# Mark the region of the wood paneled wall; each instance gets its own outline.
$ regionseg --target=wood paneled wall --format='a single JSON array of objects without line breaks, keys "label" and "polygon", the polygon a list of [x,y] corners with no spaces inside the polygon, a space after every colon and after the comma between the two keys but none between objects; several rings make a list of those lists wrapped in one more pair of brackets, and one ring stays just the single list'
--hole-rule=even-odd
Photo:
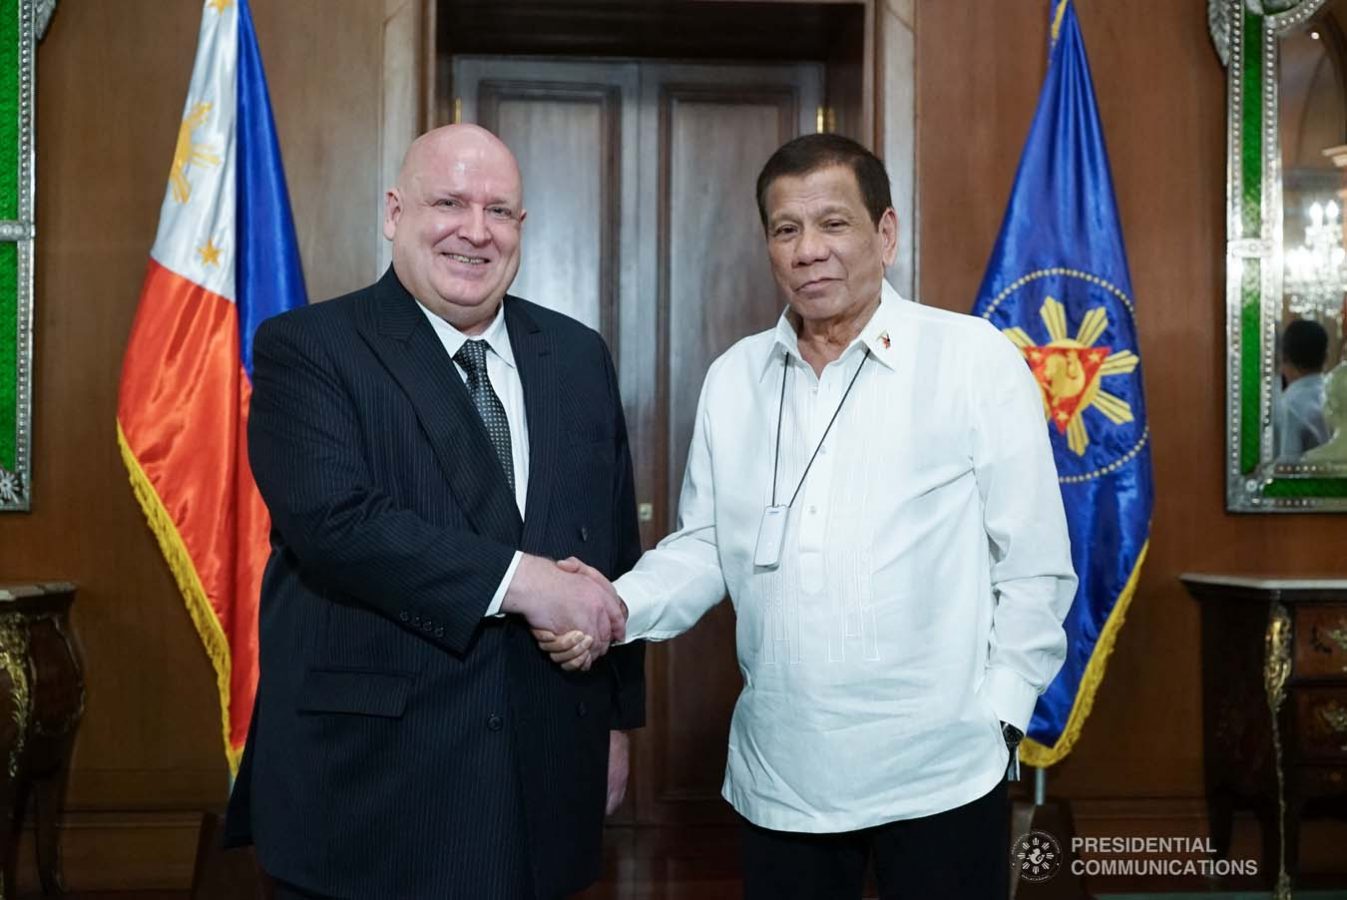
[{"label": "wood paneled wall", "polygon": [[[1227,571],[1288,574],[1347,573],[1347,518],[1324,516],[1237,516],[1224,512],[1223,436],[1225,425],[1224,324],[1225,73],[1207,35],[1206,4],[1113,0],[1076,0],[1113,169],[1134,288],[1156,475],[1156,500],[1148,562],[1085,731],[1073,754],[1049,773],[1050,790],[1078,799],[1196,798],[1202,794],[1198,611],[1176,579],[1182,571]],[[917,7],[921,283],[924,302],[966,311],[975,297],[1004,209],[1046,65],[1047,5],[1039,0],[919,0]]]},{"label": "wood paneled wall", "polygon": [[[81,584],[74,623],[85,648],[90,694],[69,793],[72,812],[64,841],[74,887],[185,885],[190,868],[198,809],[222,802],[227,788],[212,675],[166,569],[131,495],[116,449],[113,418],[120,361],[154,232],[195,44],[199,4],[157,0],[62,3],[38,55],[38,195],[34,511],[0,518],[0,580],[67,577]],[[1284,573],[1347,572],[1343,517],[1235,517],[1223,511],[1224,341],[1223,328],[1224,74],[1207,37],[1205,4],[1118,0],[1077,0],[1110,150],[1134,280],[1156,463],[1157,499],[1149,563],[1085,732],[1073,756],[1051,773],[1050,787],[1081,802],[1146,801],[1191,812],[1201,789],[1198,616],[1175,577],[1186,569]],[[971,305],[996,232],[1045,69],[1046,4],[1040,0],[915,0],[922,300],[961,311]],[[252,0],[312,298],[323,298],[364,283],[376,267],[385,4],[363,0]],[[908,0],[878,0],[906,22]]]},{"label": "wood paneled wall", "polygon": [[[38,161],[35,338],[34,492],[32,514],[0,516],[0,580],[71,579],[80,585],[72,619],[84,651],[89,694],[68,793],[67,868],[72,886],[185,886],[190,878],[199,810],[223,803],[228,786],[213,673],[130,489],[116,446],[114,417],[121,360],[155,231],[195,50],[201,3],[156,0],[61,3],[38,53]],[[357,0],[256,0],[252,7],[270,88],[311,298],[324,298],[366,283],[374,272],[380,179],[378,162],[383,4]]]}]

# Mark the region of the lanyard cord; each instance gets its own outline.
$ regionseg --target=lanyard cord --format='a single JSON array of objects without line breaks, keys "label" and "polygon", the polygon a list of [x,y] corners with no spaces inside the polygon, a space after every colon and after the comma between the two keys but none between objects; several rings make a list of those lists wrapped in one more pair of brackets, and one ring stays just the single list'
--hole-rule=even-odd
[{"label": "lanyard cord", "polygon": [[[792,507],[800,492],[806,477],[834,424],[861,371],[871,355],[870,349],[867,348],[864,356],[850,382],[807,464],[787,507]],[[779,466],[780,444],[786,382],[789,375],[789,352],[784,352],[783,357],[783,372],[781,396],[779,403],[773,478],[772,506],[776,506],[777,480]]]}]

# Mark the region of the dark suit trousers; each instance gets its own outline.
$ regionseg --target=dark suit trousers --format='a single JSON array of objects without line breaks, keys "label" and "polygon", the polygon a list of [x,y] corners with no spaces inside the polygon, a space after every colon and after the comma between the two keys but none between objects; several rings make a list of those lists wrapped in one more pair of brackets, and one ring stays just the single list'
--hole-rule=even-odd
[{"label": "dark suit trousers", "polygon": [[981,798],[963,806],[928,817],[897,821],[853,832],[822,834],[783,832],[761,828],[742,819],[744,900],[859,900],[862,896],[867,865],[873,858],[881,900],[1003,900],[1007,897],[1010,857],[1007,788],[1003,781]]},{"label": "dark suit trousers", "polygon": [[[309,892],[293,885],[273,878],[262,872],[262,883],[259,887],[259,900],[341,900],[328,895]],[[521,874],[521,880],[515,888],[500,887],[506,893],[494,895],[490,900],[532,900],[534,893],[528,885],[527,876]],[[489,900],[484,894],[483,900]]]}]

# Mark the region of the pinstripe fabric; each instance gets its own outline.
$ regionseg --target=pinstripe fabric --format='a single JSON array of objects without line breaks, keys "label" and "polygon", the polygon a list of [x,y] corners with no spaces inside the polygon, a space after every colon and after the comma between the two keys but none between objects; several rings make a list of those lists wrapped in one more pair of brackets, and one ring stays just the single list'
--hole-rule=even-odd
[{"label": "pinstripe fabric", "polygon": [[523,522],[481,420],[429,323],[391,271],[373,287],[269,320],[257,332],[249,443],[253,473],[271,512],[273,553],[261,589],[261,679],[254,722],[230,809],[227,835],[232,842],[256,841],[260,864],[273,876],[306,891],[343,898],[551,898],[577,890],[597,878],[609,727],[637,727],[644,718],[642,647],[620,648],[589,673],[564,674],[537,650],[522,620],[481,618],[516,549],[557,558],[574,554],[612,577],[630,568],[640,553],[629,452],[611,359],[599,336],[574,321],[514,297],[505,298],[506,321],[524,389],[529,434],[530,482]]}]

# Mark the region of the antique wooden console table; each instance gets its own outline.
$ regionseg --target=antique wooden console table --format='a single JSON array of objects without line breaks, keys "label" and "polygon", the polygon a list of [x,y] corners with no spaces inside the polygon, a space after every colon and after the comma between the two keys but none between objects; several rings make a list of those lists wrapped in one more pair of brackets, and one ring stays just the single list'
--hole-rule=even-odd
[{"label": "antique wooden console table", "polygon": [[1252,809],[1263,827],[1266,868],[1277,867],[1277,898],[1289,896],[1292,875],[1296,872],[1300,818],[1307,805],[1320,803],[1347,810],[1347,579],[1291,579],[1189,574],[1180,578],[1201,605],[1205,781],[1213,843],[1223,857],[1229,850],[1233,810],[1238,806]]},{"label": "antique wooden console table", "polygon": [[3,865],[0,900],[11,900],[17,895],[16,874],[18,849],[29,797],[34,801],[38,868],[44,895],[62,892],[57,828],[75,733],[84,710],[85,692],[79,651],[70,631],[68,615],[76,587],[66,581],[30,584],[0,584],[0,802],[3,813]]}]

